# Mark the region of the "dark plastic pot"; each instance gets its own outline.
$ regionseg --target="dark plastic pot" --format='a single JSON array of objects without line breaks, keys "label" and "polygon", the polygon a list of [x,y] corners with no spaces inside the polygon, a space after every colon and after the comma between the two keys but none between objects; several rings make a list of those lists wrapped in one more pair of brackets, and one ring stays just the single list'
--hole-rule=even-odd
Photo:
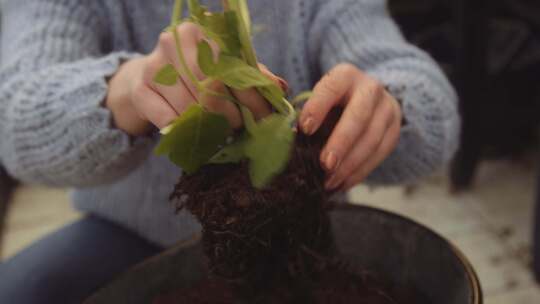
[{"label": "dark plastic pot", "polygon": [[[371,208],[345,205],[332,212],[333,229],[338,248],[346,260],[357,265],[363,269],[385,276],[394,283],[420,292],[431,304],[482,304],[482,295],[480,285],[474,270],[462,253],[446,240],[427,228],[401,216]],[[189,286],[205,276],[202,252],[197,240],[193,240],[140,264],[88,299],[84,304],[106,304],[110,303],[121,304],[149,304],[159,294],[170,290]]]}]

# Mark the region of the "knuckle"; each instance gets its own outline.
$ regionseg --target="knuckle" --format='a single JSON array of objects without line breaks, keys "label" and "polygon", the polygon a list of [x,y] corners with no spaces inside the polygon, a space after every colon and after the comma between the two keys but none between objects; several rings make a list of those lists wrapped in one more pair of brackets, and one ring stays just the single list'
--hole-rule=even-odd
[{"label": "knuckle", "polygon": [[385,100],[380,106],[380,112],[385,123],[385,127],[389,127],[390,126],[397,120],[401,121],[401,114],[399,109],[399,105],[393,102],[389,99],[385,99]]},{"label": "knuckle", "polygon": [[346,75],[351,76],[355,75],[358,71],[357,67],[354,65],[350,63],[342,63],[338,65],[337,64],[336,70]]},{"label": "knuckle", "polygon": [[382,146],[383,146],[384,142],[384,136],[386,136],[382,134],[379,136],[375,136],[369,140],[366,144],[365,153],[365,160],[368,161],[379,154]]},{"label": "knuckle", "polygon": [[381,112],[386,119],[390,120],[394,119],[394,107],[391,102],[384,102],[380,105],[381,109]]},{"label": "knuckle", "polygon": [[153,79],[155,75],[158,71],[160,67],[159,64],[159,60],[158,60],[154,58],[149,58],[146,65],[142,68],[142,74],[141,85],[153,86],[154,84]]},{"label": "knuckle", "polygon": [[340,167],[336,172],[334,175],[334,180],[341,184],[346,178],[346,177],[348,174],[348,172],[346,172],[346,168],[345,168],[342,166],[340,166]]},{"label": "knuckle", "polygon": [[337,90],[338,86],[335,82],[337,82],[329,75],[331,74],[326,74],[323,78],[318,84],[318,89],[325,97],[328,96],[339,96],[340,94],[339,90],[338,89]]},{"label": "knuckle", "polygon": [[390,102],[386,102],[382,104],[383,108],[383,112],[386,118],[387,118],[387,122],[390,123],[397,117],[397,113],[396,113],[394,105]]},{"label": "knuckle", "polygon": [[373,137],[368,140],[365,146],[366,155],[372,155],[377,149],[379,145],[381,139]]},{"label": "knuckle", "polygon": [[[353,135],[354,134],[343,133],[345,134],[342,134],[340,139],[339,140],[343,147],[348,147],[346,148],[352,147],[355,141]],[[342,148],[337,149],[340,150],[342,153],[342,155],[345,154],[343,150],[345,150]]]},{"label": "knuckle", "polygon": [[181,35],[186,35],[192,33],[193,29],[192,28],[191,23],[184,22],[186,23],[183,23],[177,27],[177,32]]},{"label": "knuckle", "polygon": [[341,175],[343,179],[353,174],[361,163],[359,157],[358,157],[350,156],[352,157],[348,157],[346,161],[340,166]]},{"label": "knuckle", "polygon": [[369,117],[368,116],[369,111],[366,110],[359,106],[353,106],[348,108],[348,110],[353,120],[355,121],[356,125],[358,125],[363,126],[367,121]]},{"label": "knuckle", "polygon": [[358,154],[353,157],[352,158],[350,163],[348,166],[349,173],[351,174],[354,172],[358,171],[358,169],[363,162],[364,162],[364,157],[360,154]]},{"label": "knuckle", "polygon": [[177,30],[179,35],[182,36],[188,37],[190,36],[194,36],[198,35],[199,31],[199,29],[197,25],[191,22],[185,22],[178,26]]},{"label": "knuckle", "polygon": [[387,96],[388,102],[392,105],[392,109],[394,113],[399,114],[401,113],[401,106],[397,99],[388,93],[386,91],[385,94]]},{"label": "knuckle", "polygon": [[174,39],[173,35],[169,32],[162,32],[159,37],[158,43],[160,47],[165,48],[172,47],[174,44]]},{"label": "knuckle", "polygon": [[147,89],[149,88],[142,82],[138,82],[138,83],[134,85],[132,92],[132,100],[136,102],[142,100],[144,97]]},{"label": "knuckle", "polygon": [[346,166],[349,173],[357,172],[360,167],[365,163],[367,159],[375,153],[378,147],[379,140],[373,138],[361,144],[362,145],[361,149],[357,150],[351,157],[349,164]]},{"label": "knuckle", "polygon": [[350,149],[353,145],[356,140],[352,130],[347,130],[349,131],[343,131],[337,134],[336,133],[334,148],[333,146],[333,150],[337,151],[340,156],[344,156],[346,150]]},{"label": "knuckle", "polygon": [[155,52],[146,57],[146,60],[143,69],[144,72],[150,72],[154,70],[159,64],[161,60],[159,59],[160,57],[161,56],[159,52]]},{"label": "knuckle", "polygon": [[367,94],[372,97],[376,101],[380,101],[384,95],[385,90],[383,85],[379,82],[375,80],[371,80],[367,82],[366,86]]},{"label": "knuckle", "polygon": [[395,121],[399,121],[399,125],[401,126],[401,123],[403,119],[404,115],[401,109],[400,110],[400,106],[396,104],[394,107],[393,116],[393,120]]}]

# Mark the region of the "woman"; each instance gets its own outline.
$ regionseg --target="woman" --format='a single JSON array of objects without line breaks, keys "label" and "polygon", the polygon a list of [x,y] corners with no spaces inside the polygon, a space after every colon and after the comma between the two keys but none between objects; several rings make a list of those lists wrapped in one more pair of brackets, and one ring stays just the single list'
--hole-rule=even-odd
[{"label": "woman", "polygon": [[[0,267],[0,303],[77,303],[131,265],[197,233],[200,227],[189,214],[175,215],[166,198],[181,172],[166,159],[156,157],[150,153],[157,140],[156,130],[169,124],[198,94],[187,77],[174,88],[162,87],[151,82],[155,72],[165,63],[176,64],[171,34],[159,34],[168,22],[173,1],[120,0],[115,1],[44,0],[4,0],[3,5],[2,50],[2,70],[0,74],[0,133],[2,161],[13,175],[24,181],[74,188],[73,197],[76,207],[89,216],[38,242]],[[435,64],[425,53],[406,43],[387,13],[384,0],[278,0],[250,2],[254,22],[266,28],[254,38],[259,58],[274,73],[286,79],[294,93],[314,87],[314,96],[306,103],[300,118],[300,129],[309,134],[315,133],[332,107],[343,106],[345,110],[321,155],[321,163],[328,173],[327,188],[345,190],[361,182],[373,184],[394,184],[414,181],[446,163],[456,148],[458,128],[455,93]],[[204,36],[196,26],[187,23],[178,28],[190,66],[198,72],[193,46]],[[260,118],[270,112],[257,94],[248,91],[234,93]],[[215,99],[208,107],[223,114],[237,127],[241,125],[238,112]],[[220,1],[207,0],[212,9],[218,9]],[[267,71],[271,79],[279,79]]]}]

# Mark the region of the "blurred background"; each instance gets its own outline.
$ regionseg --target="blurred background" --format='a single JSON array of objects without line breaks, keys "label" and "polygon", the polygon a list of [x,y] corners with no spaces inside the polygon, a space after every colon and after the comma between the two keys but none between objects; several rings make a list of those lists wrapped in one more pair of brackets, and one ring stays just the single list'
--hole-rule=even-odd
[{"label": "blurred background", "polygon": [[[539,172],[540,67],[540,1],[536,0],[390,0],[390,9],[409,41],[429,52],[441,65],[459,92],[463,127],[460,150],[451,166],[418,184],[399,187],[371,189],[361,186],[351,192],[350,197],[355,203],[375,206],[408,216],[428,226],[452,241],[465,252],[480,276],[487,304],[524,304],[539,303],[540,289],[535,280],[535,271],[540,278],[540,227]],[[0,228],[0,260],[8,258],[40,237],[80,217],[70,206],[67,190],[18,185],[0,168]]]}]

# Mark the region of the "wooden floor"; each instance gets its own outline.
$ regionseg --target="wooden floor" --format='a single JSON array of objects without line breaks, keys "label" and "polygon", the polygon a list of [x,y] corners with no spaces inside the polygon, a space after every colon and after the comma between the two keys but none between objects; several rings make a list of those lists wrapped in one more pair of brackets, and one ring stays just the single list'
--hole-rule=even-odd
[{"label": "wooden floor", "polygon": [[[419,186],[411,194],[406,194],[403,188],[399,187],[370,190],[361,186],[350,193],[353,201],[370,205],[389,210],[411,217],[437,231],[451,240],[468,256],[480,276],[486,298],[484,304],[531,304],[540,303],[540,289],[535,283],[529,270],[530,260],[530,240],[535,178],[531,163],[492,162],[482,166],[474,191],[456,196],[448,194],[445,177],[434,177]],[[5,243],[0,258],[8,258],[27,246],[35,240],[80,217],[71,207],[67,193],[62,190],[54,190],[36,187],[25,187],[18,190],[8,216]]]},{"label": "wooden floor", "polygon": [[7,220],[5,229],[4,244],[0,253],[0,260],[5,259],[10,257],[36,240],[49,233],[77,219],[81,216],[71,208],[67,192],[63,190],[59,190],[36,187],[20,187],[14,194],[13,201],[9,207]]}]

